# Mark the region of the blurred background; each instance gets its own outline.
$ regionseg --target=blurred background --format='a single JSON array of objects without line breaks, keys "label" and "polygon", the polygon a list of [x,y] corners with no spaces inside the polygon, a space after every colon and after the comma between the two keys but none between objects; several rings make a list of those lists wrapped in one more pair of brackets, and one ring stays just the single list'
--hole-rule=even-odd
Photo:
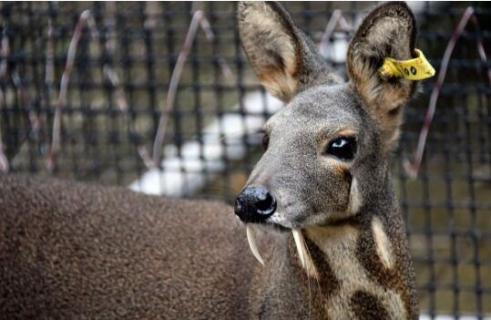
[{"label": "blurred background", "polygon": [[[231,202],[244,184],[251,169],[261,154],[261,124],[283,104],[266,94],[251,71],[240,46],[235,19],[235,3],[185,2],[145,3],[85,2],[81,3],[35,2],[11,3],[1,2],[0,10],[0,170],[130,187],[135,191],[179,197],[218,199]],[[491,65],[485,54],[491,54],[491,6],[483,2],[419,2],[410,4],[417,17],[419,32],[417,44],[437,70],[437,76],[422,83],[418,94],[407,109],[402,139],[393,162],[394,176],[403,214],[407,222],[411,248],[415,264],[422,311],[426,317],[471,315],[478,319],[491,314]],[[323,56],[341,75],[345,75],[345,54],[350,39],[361,20],[376,3],[289,2],[284,5],[292,12],[294,19],[317,43]],[[426,114],[433,106],[435,111],[433,120]],[[418,173],[418,156],[414,153],[419,147],[421,158]],[[421,131],[427,130],[427,139],[420,140]]]}]

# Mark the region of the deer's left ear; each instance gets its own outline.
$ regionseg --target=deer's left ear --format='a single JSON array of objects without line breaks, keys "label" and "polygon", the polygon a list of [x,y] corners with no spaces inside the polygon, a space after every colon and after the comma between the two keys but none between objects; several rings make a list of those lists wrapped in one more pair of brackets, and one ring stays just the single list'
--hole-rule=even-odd
[{"label": "deer's left ear", "polygon": [[406,4],[399,2],[391,2],[378,7],[367,16],[359,28],[348,49],[347,67],[350,79],[368,112],[377,123],[382,133],[382,137],[389,147],[396,143],[402,118],[402,111],[404,106],[412,96],[415,88],[415,82],[404,78],[382,76],[379,71],[387,57],[399,60],[406,60],[415,57],[414,47],[416,28],[414,16]]}]

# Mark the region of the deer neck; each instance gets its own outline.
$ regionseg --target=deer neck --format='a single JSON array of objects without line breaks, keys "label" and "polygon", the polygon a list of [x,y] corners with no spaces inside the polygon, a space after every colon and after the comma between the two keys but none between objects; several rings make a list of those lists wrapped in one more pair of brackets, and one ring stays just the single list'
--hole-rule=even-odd
[{"label": "deer neck", "polygon": [[[386,213],[360,212],[355,218],[344,224],[327,227],[314,227],[302,231],[310,258],[315,270],[315,274],[311,273],[309,281],[318,286],[318,294],[327,319],[402,319],[415,318],[417,313],[413,284],[412,270],[410,265],[402,220],[398,213]],[[305,271],[309,271],[307,266]]]}]

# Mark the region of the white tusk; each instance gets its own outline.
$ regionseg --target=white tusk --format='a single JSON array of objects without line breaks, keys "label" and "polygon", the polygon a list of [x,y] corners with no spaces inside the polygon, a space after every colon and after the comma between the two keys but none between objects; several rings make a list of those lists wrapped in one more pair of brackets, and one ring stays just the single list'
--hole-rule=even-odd
[{"label": "white tusk", "polygon": [[255,258],[263,265],[264,265],[264,261],[260,254],[258,249],[257,247],[255,235],[253,228],[251,225],[246,225],[246,230],[248,243],[251,251]]},{"label": "white tusk", "polygon": [[309,276],[314,276],[312,277],[318,278],[317,271],[309,253],[307,251],[304,237],[300,229],[292,229],[292,232],[297,250],[300,260],[302,266],[305,270]]},{"label": "white tusk", "polygon": [[296,229],[292,229],[292,232],[295,243],[302,267],[306,269],[306,265],[305,256],[306,255],[305,250],[304,238],[300,230]]}]

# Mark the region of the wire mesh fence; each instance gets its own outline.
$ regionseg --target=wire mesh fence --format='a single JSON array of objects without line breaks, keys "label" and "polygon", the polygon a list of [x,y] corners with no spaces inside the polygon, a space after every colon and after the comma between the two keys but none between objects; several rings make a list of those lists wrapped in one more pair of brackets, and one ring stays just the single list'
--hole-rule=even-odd
[{"label": "wire mesh fence", "polygon": [[[241,50],[236,25],[234,3],[25,3],[0,3],[0,150],[0,169],[128,186],[147,192],[190,197],[215,198],[231,201],[244,184],[248,174],[261,153],[257,129],[281,104],[265,94],[250,69]],[[418,44],[441,75],[421,84],[420,92],[407,110],[401,143],[394,162],[395,179],[404,216],[407,221],[411,247],[415,264],[422,312],[432,317],[439,314],[484,316],[491,314],[491,85],[490,63],[485,59],[491,42],[491,7],[485,3],[422,3],[412,4],[420,27]],[[285,4],[298,23],[320,46],[322,54],[340,73],[344,74],[344,54],[354,28],[374,3],[294,3]],[[421,130],[424,126],[429,130],[418,174],[414,179],[408,163],[414,163]],[[432,102],[437,107],[431,126],[426,110]],[[455,33],[460,23],[463,31]],[[471,5],[474,12],[465,11]]]}]

